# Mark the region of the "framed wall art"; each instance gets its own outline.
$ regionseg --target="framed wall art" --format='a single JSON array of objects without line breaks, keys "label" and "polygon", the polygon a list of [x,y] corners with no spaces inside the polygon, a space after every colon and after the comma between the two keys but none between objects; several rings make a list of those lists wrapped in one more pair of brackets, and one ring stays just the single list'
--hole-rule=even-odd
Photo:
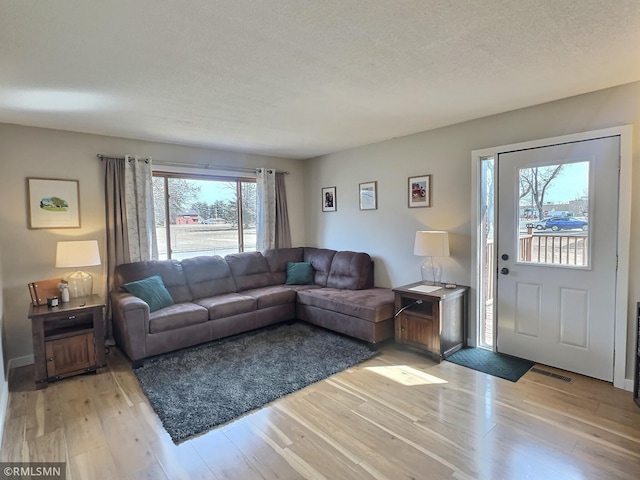
[{"label": "framed wall art", "polygon": [[408,204],[409,208],[422,207],[431,207],[431,175],[421,175],[423,176],[409,177],[408,180]]},{"label": "framed wall art", "polygon": [[337,211],[336,186],[332,187],[326,187],[322,188],[322,212],[333,212]]},{"label": "framed wall art", "polygon": [[79,184],[78,180],[49,179],[41,178],[27,178],[28,216],[28,225],[30,229],[65,228],[80,228]]},{"label": "framed wall art", "polygon": [[373,182],[359,183],[359,202],[360,210],[373,210],[377,209],[377,181],[371,181]]}]

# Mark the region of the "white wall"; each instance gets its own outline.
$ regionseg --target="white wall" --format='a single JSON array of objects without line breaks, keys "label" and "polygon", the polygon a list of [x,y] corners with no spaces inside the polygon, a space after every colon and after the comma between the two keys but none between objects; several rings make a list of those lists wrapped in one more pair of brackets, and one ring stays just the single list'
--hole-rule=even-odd
[{"label": "white wall", "polygon": [[[348,249],[369,252],[376,262],[376,284],[382,286],[399,286],[419,279],[422,259],[412,254],[415,231],[421,229],[442,229],[451,232],[451,258],[441,259],[445,279],[469,285],[471,272],[471,155],[474,150],[627,124],[634,124],[633,147],[633,185],[640,185],[640,170],[637,166],[640,156],[640,81],[627,85],[613,88],[365,146],[311,160],[305,165],[306,224],[307,245],[338,249]],[[633,193],[629,296],[627,379],[632,377],[632,357],[634,346],[635,302],[640,300],[640,248],[634,246],[640,243],[640,211],[638,207],[638,195]],[[432,208],[407,208],[407,177],[432,173],[433,195]],[[378,180],[379,208],[373,211],[358,211],[358,183]],[[321,187],[337,186],[337,212],[321,213]]]},{"label": "white wall", "polygon": [[[3,252],[1,277],[5,302],[4,322],[6,338],[6,357],[13,360],[14,366],[29,362],[32,351],[30,324],[27,317],[30,298],[27,287],[29,282],[63,276],[66,272],[54,268],[56,241],[66,239],[98,239],[103,260],[105,251],[104,183],[101,163],[95,156],[99,153],[113,155],[133,154],[152,157],[156,160],[252,167],[264,166],[290,171],[291,175],[285,176],[293,245],[305,244],[303,212],[304,206],[302,166],[300,161],[237,153],[46,129],[0,124],[0,204],[4,206],[0,211],[0,247]],[[27,204],[26,177],[77,179],[80,184],[81,229],[61,229],[29,230],[27,226]],[[94,291],[105,296],[105,265],[98,267],[86,267],[95,276]]]}]

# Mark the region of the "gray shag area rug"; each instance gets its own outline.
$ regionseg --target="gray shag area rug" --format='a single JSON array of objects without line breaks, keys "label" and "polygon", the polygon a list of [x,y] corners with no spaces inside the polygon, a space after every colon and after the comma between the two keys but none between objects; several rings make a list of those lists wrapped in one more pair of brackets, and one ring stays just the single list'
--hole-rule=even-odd
[{"label": "gray shag area rug", "polygon": [[176,444],[236,418],[248,412],[371,358],[378,353],[367,344],[305,323],[295,323],[291,325],[284,324],[178,351],[146,360],[143,366],[134,370],[143,390],[168,433]]}]

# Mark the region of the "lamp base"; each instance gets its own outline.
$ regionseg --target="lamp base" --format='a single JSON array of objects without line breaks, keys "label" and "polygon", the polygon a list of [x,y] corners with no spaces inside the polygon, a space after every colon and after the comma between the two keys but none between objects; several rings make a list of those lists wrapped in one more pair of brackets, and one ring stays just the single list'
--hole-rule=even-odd
[{"label": "lamp base", "polygon": [[75,298],[88,296],[92,295],[93,289],[93,277],[88,273],[81,271],[76,271],[64,279],[67,280],[70,298]]},{"label": "lamp base", "polygon": [[429,285],[441,285],[442,273],[442,266],[437,262],[433,260],[433,257],[427,257],[427,258],[421,267],[422,280],[424,284]]}]

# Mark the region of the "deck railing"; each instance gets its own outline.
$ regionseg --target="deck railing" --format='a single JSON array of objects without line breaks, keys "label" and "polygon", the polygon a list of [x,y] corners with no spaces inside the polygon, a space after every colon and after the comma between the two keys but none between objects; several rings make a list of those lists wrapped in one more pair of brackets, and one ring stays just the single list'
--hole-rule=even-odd
[{"label": "deck railing", "polygon": [[[519,261],[543,264],[586,266],[588,262],[588,234],[573,235],[551,234],[537,234],[529,233],[519,236]],[[493,298],[495,271],[495,254],[493,238],[486,241],[485,258],[487,277],[485,286],[488,298]]]},{"label": "deck railing", "polygon": [[520,256],[519,261],[543,264],[569,265],[578,266],[586,266],[588,261],[588,235],[556,235],[558,234],[542,235],[529,234],[520,236]]}]

